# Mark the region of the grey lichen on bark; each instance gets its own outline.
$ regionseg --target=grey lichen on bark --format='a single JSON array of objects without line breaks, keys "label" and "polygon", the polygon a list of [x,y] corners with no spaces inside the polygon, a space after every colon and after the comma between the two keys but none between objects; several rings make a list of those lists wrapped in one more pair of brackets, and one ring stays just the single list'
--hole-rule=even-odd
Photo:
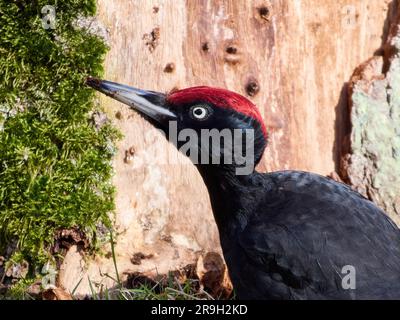
[{"label": "grey lichen on bark", "polygon": [[387,212],[396,223],[400,226],[400,22],[398,18],[398,24],[394,25],[384,50],[385,55],[374,57],[359,67],[355,72],[350,82],[350,116],[352,128],[349,139],[350,145],[350,151],[344,158],[342,164],[342,172],[349,183],[359,192],[370,199]]}]

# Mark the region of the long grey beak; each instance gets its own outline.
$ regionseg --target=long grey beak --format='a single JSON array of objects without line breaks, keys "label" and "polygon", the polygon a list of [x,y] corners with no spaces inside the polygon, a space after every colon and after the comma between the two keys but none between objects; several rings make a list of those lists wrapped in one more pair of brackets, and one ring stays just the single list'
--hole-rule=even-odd
[{"label": "long grey beak", "polygon": [[172,111],[165,107],[166,99],[165,94],[152,91],[143,90],[128,86],[104,80],[103,80],[90,77],[86,79],[86,84],[95,89],[129,106],[140,113],[154,120],[160,124],[164,124],[166,122],[177,118],[175,114]]}]

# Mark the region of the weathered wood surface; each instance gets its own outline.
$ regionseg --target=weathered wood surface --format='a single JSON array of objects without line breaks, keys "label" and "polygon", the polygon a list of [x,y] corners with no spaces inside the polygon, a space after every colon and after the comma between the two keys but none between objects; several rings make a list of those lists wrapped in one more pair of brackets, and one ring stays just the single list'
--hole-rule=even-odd
[{"label": "weathered wood surface", "polygon": [[357,68],[351,80],[349,93],[351,130],[347,140],[348,152],[344,155],[341,167],[342,175],[350,185],[359,192],[373,201],[386,211],[396,223],[400,226],[400,6],[398,6],[397,16],[391,28],[387,42],[384,47],[384,54],[372,58]]},{"label": "weathered wood surface", "polygon": [[[143,88],[162,91],[202,84],[227,88],[249,96],[260,108],[270,133],[270,142],[259,170],[296,169],[314,171],[325,175],[335,170],[338,163],[342,138],[346,132],[346,91],[344,86],[357,66],[371,56],[381,45],[390,1],[364,0],[303,0],[205,1],[161,0],[155,1],[99,0],[99,19],[109,28],[111,48],[106,59],[106,79]],[[165,272],[193,261],[200,251],[219,251],[218,234],[214,223],[206,190],[195,168],[172,148],[155,129],[121,104],[106,97],[100,97],[101,102],[124,135],[114,162],[117,193],[116,224],[120,233],[116,248],[119,273],[138,271]],[[66,288],[72,288],[77,284],[63,279],[84,279],[77,292],[88,292],[86,277],[100,281],[99,270],[113,274],[114,270],[111,259],[97,257],[95,261],[84,263],[76,251],[65,261],[76,267],[65,268],[59,279]],[[133,265],[130,259],[137,252],[155,255],[150,259],[144,259],[140,265]],[[178,163],[156,163],[166,153],[171,153]]]}]

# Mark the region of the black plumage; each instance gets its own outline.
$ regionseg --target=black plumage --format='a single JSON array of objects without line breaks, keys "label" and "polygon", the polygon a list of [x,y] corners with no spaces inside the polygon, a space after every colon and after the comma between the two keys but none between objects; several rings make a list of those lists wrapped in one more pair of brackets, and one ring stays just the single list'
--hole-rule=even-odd
[{"label": "black plumage", "polygon": [[[396,225],[379,209],[371,202],[345,185],[312,173],[293,171],[282,171],[266,174],[254,173],[248,176],[231,175],[217,178],[221,183],[218,187],[213,183],[210,192],[213,207],[221,237],[221,244],[230,272],[233,284],[239,298],[250,299],[400,299],[400,234]],[[348,264],[355,268],[355,289],[343,289],[342,280],[347,273],[341,272]]]}]

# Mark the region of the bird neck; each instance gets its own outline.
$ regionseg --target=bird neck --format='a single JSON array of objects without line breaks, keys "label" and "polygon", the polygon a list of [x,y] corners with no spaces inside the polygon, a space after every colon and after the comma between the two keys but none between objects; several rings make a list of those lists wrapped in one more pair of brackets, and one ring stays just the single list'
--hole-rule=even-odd
[{"label": "bird neck", "polygon": [[209,194],[215,220],[220,230],[228,226],[230,222],[237,219],[239,215],[245,215],[247,211],[246,204],[252,197],[252,179],[256,172],[254,171],[248,175],[237,175],[234,166],[199,165],[196,165],[207,187]]}]

